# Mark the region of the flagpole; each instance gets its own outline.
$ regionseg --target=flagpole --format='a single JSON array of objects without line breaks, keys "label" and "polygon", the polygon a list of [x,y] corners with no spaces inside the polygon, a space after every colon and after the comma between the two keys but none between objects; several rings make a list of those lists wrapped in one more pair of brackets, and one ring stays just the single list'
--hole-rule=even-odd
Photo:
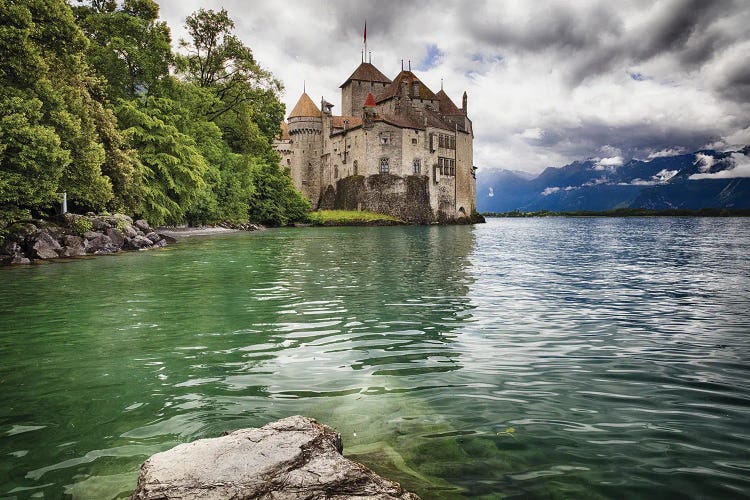
[{"label": "flagpole", "polygon": [[367,61],[367,45],[366,34],[367,36],[366,29],[366,19],[365,21],[363,34],[364,48],[365,61]]}]

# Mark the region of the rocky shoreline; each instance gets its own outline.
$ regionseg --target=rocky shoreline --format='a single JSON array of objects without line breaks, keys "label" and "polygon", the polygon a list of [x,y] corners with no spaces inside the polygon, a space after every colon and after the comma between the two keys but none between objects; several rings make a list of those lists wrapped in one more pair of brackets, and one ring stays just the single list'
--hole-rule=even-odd
[{"label": "rocky shoreline", "polygon": [[33,221],[16,224],[8,228],[3,243],[0,247],[0,265],[26,265],[45,260],[93,255],[113,254],[124,250],[140,251],[162,247],[176,241],[171,236],[160,234],[144,220],[133,221],[131,217],[122,214],[106,215],[82,215],[66,214],[55,221]]}]

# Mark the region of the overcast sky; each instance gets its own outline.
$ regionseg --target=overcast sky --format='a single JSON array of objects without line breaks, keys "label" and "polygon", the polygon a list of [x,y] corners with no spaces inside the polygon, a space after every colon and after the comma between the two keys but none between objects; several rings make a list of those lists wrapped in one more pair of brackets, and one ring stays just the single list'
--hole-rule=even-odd
[{"label": "overcast sky", "polygon": [[709,146],[726,149],[750,143],[750,3],[746,0],[578,0],[574,1],[320,0],[160,0],[161,16],[171,26],[174,40],[184,36],[184,18],[198,8],[227,9],[237,26],[236,33],[253,50],[257,60],[282,80],[286,88],[283,98],[289,113],[302,91],[303,83],[316,104],[323,95],[340,112],[340,86],[361,61],[363,23],[367,20],[367,40],[373,63],[391,79],[401,70],[401,59],[410,60],[412,69],[434,92],[439,90],[442,77],[445,90],[459,106],[464,89],[468,92],[468,107],[475,131],[475,164],[483,170],[502,168],[537,172],[548,166],[560,166],[577,159],[596,157],[604,164],[616,165],[631,158],[645,158]]}]

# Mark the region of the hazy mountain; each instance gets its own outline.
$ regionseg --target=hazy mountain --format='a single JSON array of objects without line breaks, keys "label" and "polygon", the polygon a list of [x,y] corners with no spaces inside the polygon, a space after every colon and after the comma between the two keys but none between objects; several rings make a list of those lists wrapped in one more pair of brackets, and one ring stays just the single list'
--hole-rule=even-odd
[{"label": "hazy mountain", "polygon": [[726,152],[704,150],[693,153],[642,160],[632,160],[622,165],[597,159],[577,161],[562,167],[549,167],[534,178],[509,170],[480,172],[477,183],[477,205],[480,212],[505,212],[514,210],[531,211],[545,210],[562,211],[585,210],[605,210],[626,207],[659,209],[668,208],[750,208],[750,146],[740,151]]}]

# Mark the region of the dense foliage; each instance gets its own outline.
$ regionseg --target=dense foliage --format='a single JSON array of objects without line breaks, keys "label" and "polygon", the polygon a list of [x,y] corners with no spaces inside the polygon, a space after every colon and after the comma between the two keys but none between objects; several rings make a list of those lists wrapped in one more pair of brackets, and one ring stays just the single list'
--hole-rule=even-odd
[{"label": "dense foliage", "polygon": [[116,210],[147,218],[152,224],[238,222],[250,220],[277,225],[305,219],[310,205],[293,187],[288,171],[281,169],[271,144],[285,113],[278,96],[283,86],[256,62],[251,50],[233,35],[234,24],[226,11],[199,10],[185,21],[189,40],[181,40],[179,52],[172,52],[170,28],[158,18],[159,6],[152,0],[79,0],[74,7],[62,0],[0,0],[0,147],[0,226],[32,216],[49,217],[58,211],[63,191],[67,193],[69,210],[78,212]]}]

